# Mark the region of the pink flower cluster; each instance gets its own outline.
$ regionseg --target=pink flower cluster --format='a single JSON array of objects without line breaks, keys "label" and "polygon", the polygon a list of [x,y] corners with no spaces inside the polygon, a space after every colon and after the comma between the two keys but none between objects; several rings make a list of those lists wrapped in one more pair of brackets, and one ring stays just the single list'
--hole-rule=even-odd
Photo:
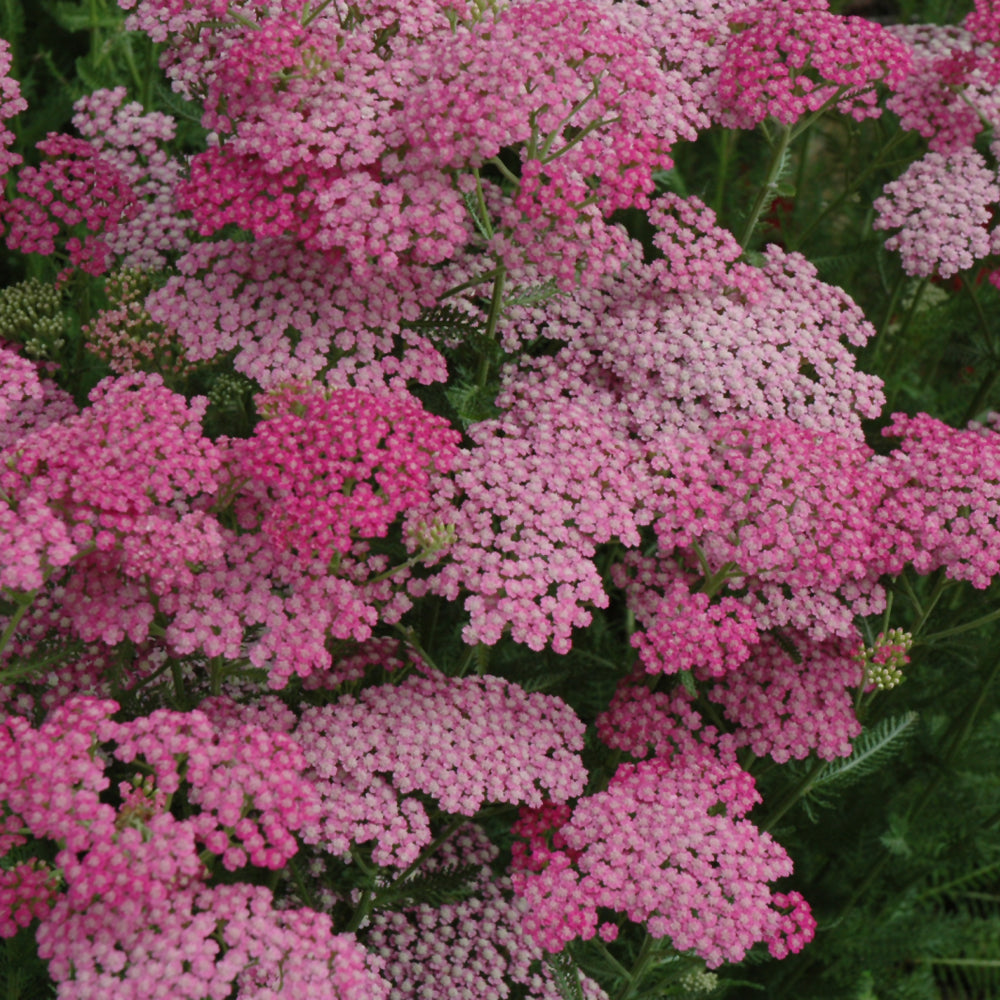
[{"label": "pink flower cluster", "polygon": [[[600,417],[576,401],[546,401],[502,420],[480,422],[469,430],[476,447],[462,454],[453,477],[457,511],[445,506],[449,484],[442,484],[440,516],[443,521],[454,524],[456,539],[449,551],[450,558],[425,587],[454,601],[464,589],[471,592],[464,605],[472,617],[463,634],[467,642],[496,643],[508,627],[514,640],[538,650],[550,642],[558,652],[569,649],[572,627],[590,624],[587,604],[605,607],[608,599],[593,561],[597,544],[619,537],[627,546],[638,543],[638,526],[649,521],[640,507],[641,488],[634,471],[636,452],[613,434]],[[416,595],[424,591],[424,585],[414,582],[410,591]]]},{"label": "pink flower cluster", "polygon": [[[24,719],[8,717],[0,728],[5,764],[0,780],[0,800],[8,817],[7,845],[24,842],[27,835],[60,843],[54,864],[66,887],[59,893],[50,874],[42,881],[30,873],[45,871],[28,863],[5,881],[3,926],[8,935],[24,922],[22,909],[29,905],[40,920],[37,932],[39,952],[63,993],[89,1000],[100,996],[226,998],[238,984],[241,996],[268,998],[283,984],[299,991],[335,989],[331,995],[358,1000],[385,996],[386,985],[351,935],[332,935],[329,917],[306,910],[274,910],[269,889],[247,885],[206,886],[204,865],[196,850],[200,817],[180,821],[164,810],[164,797],[182,777],[200,790],[201,816],[214,809],[221,823],[234,822],[237,834],[247,799],[260,812],[260,829],[266,837],[289,840],[283,824],[299,825],[299,787],[305,789],[291,740],[247,724],[213,732],[204,715],[161,712],[132,723],[111,723],[116,703],[77,698],[51,713],[37,730]],[[94,753],[95,744],[116,742],[115,755],[127,762],[140,753],[152,764],[163,785],[147,792],[126,790],[117,810],[99,797],[108,787],[103,756]],[[261,834],[243,830],[244,843]]]},{"label": "pink flower cluster", "polygon": [[292,833],[318,820],[320,802],[310,783],[301,776],[307,764],[299,746],[285,734],[237,721],[217,726],[201,711],[181,713],[163,709],[116,727],[114,756],[127,764],[140,756],[154,774],[156,789],[165,794],[175,794],[183,779],[190,787],[188,801],[200,810],[188,823],[198,841],[221,859],[224,867],[232,872],[249,864],[260,868],[281,869],[299,848]]},{"label": "pink flower cluster", "polygon": [[614,19],[606,3],[548,1],[510,3],[441,45],[426,47],[417,72],[422,82],[406,103],[401,125],[413,150],[406,160],[417,166],[479,166],[505,148],[523,148],[519,190],[513,203],[530,218],[549,216],[574,221],[584,203],[597,198],[603,213],[645,201],[652,188],[652,172],[672,165],[667,152],[678,138],[694,138],[694,126],[706,124],[693,93],[682,80],[664,73],[641,42]]},{"label": "pink flower cluster", "polygon": [[931,150],[946,156],[970,147],[983,128],[1000,122],[1000,98],[994,84],[992,68],[996,58],[994,45],[980,41],[966,28],[948,25],[895,25],[889,30],[910,47],[913,57],[913,69],[887,103],[887,107],[899,116],[902,128],[916,131],[928,141]]},{"label": "pink flower cluster", "polygon": [[[558,1000],[562,996],[550,968],[542,962],[545,952],[524,930],[521,910],[512,896],[509,877],[496,877],[490,867],[500,853],[475,825],[462,828],[419,868],[422,875],[475,868],[474,894],[462,901],[438,906],[419,904],[395,911],[375,914],[367,938],[367,947],[384,960],[386,974],[391,980],[390,1000],[446,1000],[458,996],[487,1000],[504,1000],[512,994],[508,982],[521,987],[527,1000]],[[607,996],[594,981],[581,974],[579,980],[583,1000],[607,1000]]]},{"label": "pink flower cluster", "polygon": [[152,319],[176,333],[189,362],[207,361],[232,352],[234,368],[268,390],[291,380],[326,378],[337,385],[374,386],[415,380],[425,384],[447,380],[444,358],[426,337],[405,326],[436,301],[436,279],[418,279],[405,267],[391,271],[374,269],[362,279],[341,260],[302,247],[287,238],[249,242],[216,241],[195,244],[178,262],[177,273],[170,276],[165,286],[149,295],[146,305]]},{"label": "pink flower cluster", "polygon": [[[0,38],[0,123],[4,122],[27,109],[27,103],[21,94],[19,83],[9,76],[13,61],[9,42]],[[0,124],[0,178],[4,177],[10,170],[21,162],[21,157],[9,149],[15,139],[15,134],[4,124]]]},{"label": "pink flower cluster", "polygon": [[170,587],[176,579],[191,579],[185,562],[213,561],[221,557],[220,540],[211,518],[175,505],[198,494],[215,492],[219,457],[210,442],[201,435],[200,422],[206,400],[189,402],[165,389],[159,377],[137,375],[118,380],[105,380],[91,394],[91,406],[76,416],[30,433],[5,450],[0,473],[0,486],[10,508],[3,531],[26,558],[25,539],[45,539],[44,550],[31,541],[37,556],[3,564],[3,585],[16,590],[39,589],[54,570],[88,553],[95,567],[112,568],[132,579],[148,578],[154,590]]},{"label": "pink flower cluster", "polygon": [[[544,788],[553,799],[563,801],[581,793],[586,778],[578,754],[583,744],[583,725],[561,699],[539,694],[525,694],[521,687],[494,677],[447,678],[439,675],[409,678],[398,684],[365,688],[358,697],[344,696],[332,705],[304,711],[295,735],[312,767],[318,784],[330,783],[329,798],[336,798],[345,777],[354,787],[377,789],[382,775],[400,795],[421,792],[436,800],[445,811],[472,816],[486,801],[541,804]],[[341,831],[332,823],[306,834],[307,841],[326,843],[335,851],[345,840],[358,840],[368,817],[350,817],[354,830]],[[412,860],[422,843],[400,844],[392,829],[386,845],[401,864]],[[426,835],[426,823],[415,830]]]},{"label": "pink flower cluster", "polygon": [[987,227],[992,217],[991,207],[1000,201],[1000,189],[995,170],[989,168],[983,156],[970,147],[947,155],[931,151],[916,161],[896,180],[885,186],[883,196],[875,200],[875,229],[899,229],[884,243],[887,249],[899,251],[904,269],[908,274],[925,277],[934,275],[945,279],[971,267],[976,260],[986,257],[1000,247],[996,236],[989,233]]},{"label": "pink flower cluster", "polygon": [[[615,938],[617,927],[600,923],[599,909],[611,909],[645,925],[652,937],[669,937],[675,949],[696,951],[710,968],[741,959],[754,943],[765,940],[778,958],[810,941],[816,924],[800,899],[773,895],[766,883],[790,873],[791,863],[783,849],[742,817],[759,799],[750,776],[740,769],[728,751],[700,743],[689,736],[681,738],[684,750],[635,764],[621,764],[606,790],[581,799],[556,831],[548,831],[545,815],[524,814],[513,830],[528,841],[516,851],[511,875],[515,890],[526,902],[525,927],[546,950],[559,951],[575,936]],[[795,908],[792,921],[783,912],[790,904]]]},{"label": "pink flower cluster", "polygon": [[965,430],[954,429],[923,413],[915,416],[894,413],[892,423],[882,433],[900,441],[900,448],[890,456],[886,471],[897,483],[887,501],[882,518],[900,539],[901,551],[920,573],[928,573],[943,566],[949,578],[969,581],[973,586],[984,589],[1000,571],[1000,430],[994,425],[971,425]]},{"label": "pink flower cluster", "polygon": [[647,672],[670,674],[698,667],[700,673],[712,676],[720,676],[737,669],[749,656],[760,635],[749,607],[734,598],[723,598],[713,605],[706,593],[690,593],[688,581],[680,579],[656,600],[645,630],[633,634],[632,641]]},{"label": "pink flower cluster", "polygon": [[272,499],[263,514],[261,530],[276,548],[294,551],[305,562],[330,560],[349,551],[357,539],[383,537],[401,513],[423,505],[430,499],[430,475],[447,473],[457,456],[459,436],[443,418],[428,414],[412,396],[343,389],[320,393],[309,387],[293,385],[258,399],[263,418],[249,441],[233,443],[237,464],[236,477],[246,477],[255,488],[265,488]]},{"label": "pink flower cluster", "polygon": [[3,219],[7,227],[7,246],[24,252],[51,255],[56,252],[56,239],[61,239],[71,264],[93,275],[100,275],[109,269],[113,252],[110,242],[122,224],[134,218],[138,211],[135,195],[127,178],[114,162],[104,157],[89,142],[67,135],[53,133],[36,145],[43,158],[38,167],[25,166],[17,173],[16,196],[4,205]]},{"label": "pink flower cluster", "polygon": [[787,125],[829,104],[859,120],[880,115],[874,84],[879,81],[894,89],[902,82],[911,67],[908,48],[878,24],[858,17],[842,17],[830,13],[827,0],[765,0],[747,9],[730,16],[731,35],[718,77],[719,97],[734,127],[752,128],[769,117]]},{"label": "pink flower cluster", "polygon": [[[853,633],[853,615],[873,613],[879,609],[884,596],[878,577],[897,566],[893,536],[877,516],[886,488],[866,446],[837,436],[810,431],[788,421],[721,420],[712,433],[703,512],[698,524],[698,559],[706,576],[719,573],[736,579],[735,587],[748,589],[747,599],[760,629],[790,625],[818,636]],[[664,554],[687,544],[692,530],[668,509],[656,528]],[[699,562],[689,554],[687,564],[697,569]]]}]

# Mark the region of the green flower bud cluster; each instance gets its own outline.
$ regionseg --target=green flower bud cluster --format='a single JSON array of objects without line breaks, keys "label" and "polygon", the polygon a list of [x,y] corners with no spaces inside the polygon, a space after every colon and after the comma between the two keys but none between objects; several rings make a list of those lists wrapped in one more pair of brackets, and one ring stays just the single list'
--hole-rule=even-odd
[{"label": "green flower bud cluster", "polygon": [[715,990],[718,984],[718,974],[702,969],[688,972],[680,979],[679,984],[685,991],[696,994],[709,993]]},{"label": "green flower bud cluster", "polygon": [[908,652],[913,645],[913,635],[898,628],[878,635],[872,647],[863,647],[856,656],[865,671],[865,685],[874,685],[878,690],[886,690],[896,687],[904,678],[901,668],[909,662]]},{"label": "green flower bud cluster", "polygon": [[231,409],[239,405],[252,386],[250,380],[245,377],[235,373],[222,372],[217,375],[207,393],[210,402],[224,409]]},{"label": "green flower bud cluster", "polygon": [[193,366],[185,359],[172,331],[152,319],[145,307],[145,299],[154,286],[151,273],[133,269],[123,269],[108,276],[104,289],[110,305],[83,329],[88,350],[103,360],[119,375],[135,371],[154,371],[171,376],[184,375]]},{"label": "green flower bud cluster", "polygon": [[51,358],[65,343],[64,333],[66,328],[67,316],[60,311],[61,297],[54,285],[44,283],[35,277],[4,288],[0,291],[0,338],[24,345],[26,356],[38,359]]},{"label": "green flower bud cluster", "polygon": [[435,520],[430,524],[420,522],[409,530],[409,540],[411,545],[418,548],[421,558],[428,559],[451,546],[455,542],[456,532],[454,524]]}]

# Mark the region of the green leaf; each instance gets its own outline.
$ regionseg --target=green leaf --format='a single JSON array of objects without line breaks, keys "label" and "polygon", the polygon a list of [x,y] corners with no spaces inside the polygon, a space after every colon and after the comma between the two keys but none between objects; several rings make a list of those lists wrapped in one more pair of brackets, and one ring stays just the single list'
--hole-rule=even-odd
[{"label": "green leaf", "polygon": [[899,752],[912,734],[919,717],[916,712],[911,711],[901,715],[885,719],[873,728],[865,730],[854,742],[853,752],[849,757],[827,763],[826,769],[812,784],[811,793],[820,788],[831,789],[834,785],[839,790],[852,784],[873,773]]},{"label": "green leaf", "polygon": [[481,866],[476,864],[449,867],[433,872],[416,874],[399,884],[377,890],[374,906],[376,910],[396,910],[420,904],[438,907],[462,901],[475,894],[478,881],[481,875]]},{"label": "green leaf", "polygon": [[58,24],[66,30],[72,32],[91,30],[102,28],[120,30],[122,23],[122,17],[117,14],[91,10],[87,7],[67,2],[59,2],[54,9],[54,17]]},{"label": "green leaf", "polygon": [[556,986],[563,1000],[584,1000],[583,992],[578,967],[567,951],[548,955],[545,960],[551,972]]},{"label": "green leaf", "polygon": [[484,239],[490,240],[494,235],[491,222],[488,217],[484,215],[480,202],[475,192],[471,191],[463,192],[463,199],[477,229]]},{"label": "green leaf", "polygon": [[450,305],[439,305],[423,312],[419,318],[405,323],[405,327],[426,336],[434,342],[450,344],[459,341],[478,343],[487,342],[485,325],[480,318],[472,316]]},{"label": "green leaf", "polygon": [[527,305],[547,301],[564,293],[552,279],[544,283],[531,286],[504,299],[504,307],[516,305]]}]

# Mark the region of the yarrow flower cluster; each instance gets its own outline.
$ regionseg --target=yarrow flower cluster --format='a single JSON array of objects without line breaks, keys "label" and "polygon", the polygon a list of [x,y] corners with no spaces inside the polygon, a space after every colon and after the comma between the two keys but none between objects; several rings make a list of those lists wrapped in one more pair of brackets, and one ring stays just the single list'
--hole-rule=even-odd
[{"label": "yarrow flower cluster", "polygon": [[886,240],[886,248],[899,251],[906,273],[919,276],[937,275],[945,279],[971,267],[976,260],[986,257],[997,248],[997,241],[986,229],[992,217],[991,206],[1000,201],[1000,191],[995,170],[990,169],[982,155],[970,148],[946,156],[940,153],[930,152],[910,166],[898,179],[886,185],[883,196],[873,203],[877,214],[873,228],[900,230]]},{"label": "yarrow flower cluster", "polygon": [[44,160],[37,167],[25,166],[17,174],[16,196],[4,206],[3,219],[7,226],[6,243],[12,249],[47,255],[55,254],[58,237],[71,264],[93,275],[100,275],[109,269],[113,251],[109,241],[117,232],[122,223],[133,219],[138,211],[135,195],[127,178],[112,161],[104,157],[88,142],[68,135],[53,133],[36,145]]},{"label": "yarrow flower cluster", "polygon": [[[601,420],[580,404],[565,400],[536,407],[532,413],[500,421],[483,421],[469,431],[476,447],[457,460],[453,488],[450,483],[442,487],[458,490],[456,513],[442,507],[440,517],[455,526],[455,542],[449,551],[451,557],[425,587],[454,600],[463,588],[472,592],[464,603],[471,616],[464,633],[466,640],[495,644],[508,627],[514,639],[538,650],[549,642],[558,651],[569,649],[571,628],[590,623],[586,604],[606,607],[608,599],[592,560],[596,544],[618,537],[628,545],[638,542],[638,526],[648,520],[637,504],[640,489],[633,472],[634,452],[615,437]],[[410,588],[415,595],[425,588],[416,584]]]},{"label": "yarrow flower cluster", "polygon": [[[399,911],[374,915],[368,941],[370,949],[384,958],[392,984],[390,1000],[444,999],[455,992],[488,1000],[503,1000],[510,995],[507,981],[522,987],[530,1000],[558,1000],[561,994],[551,968],[541,960],[546,956],[542,948],[524,932],[522,914],[508,877],[495,878],[490,867],[500,852],[476,826],[463,827],[420,868],[422,876],[472,870],[472,894],[464,900],[439,906],[418,904]],[[590,978],[580,974],[578,981],[584,1000],[606,1000],[607,994]]]},{"label": "yarrow flower cluster", "polygon": [[[79,556],[89,555],[94,567],[115,568],[133,579],[149,577],[154,590],[191,575],[184,562],[213,561],[221,556],[217,531],[203,513],[176,507],[177,502],[215,490],[219,457],[209,441],[202,436],[200,423],[205,401],[190,403],[166,389],[158,376],[135,375],[121,380],[105,380],[90,395],[91,406],[74,417],[29,434],[4,451],[0,482],[13,521],[4,530],[16,547],[20,533],[42,531],[49,543],[42,557],[3,565],[3,585],[16,590],[39,589],[55,567],[63,567]],[[171,549],[183,555],[179,563],[161,559]]]},{"label": "yarrow flower cluster", "polygon": [[[990,212],[1000,201],[993,146],[975,137],[1000,119],[998,4],[982,0],[960,28],[892,28],[830,13],[828,0],[356,0],[120,0],[203,130],[130,100],[125,87],[98,90],[74,104],[73,133],[50,133],[25,167],[8,122],[25,109],[7,43],[0,43],[0,217],[8,250],[54,258],[32,264],[58,282],[27,281],[0,293],[0,937],[32,935],[59,998],[422,1000],[585,997],[647,993],[646,957],[688,953],[656,967],[656,990],[711,990],[713,970],[763,944],[776,959],[802,949],[816,930],[808,902],[788,885],[791,856],[747,816],[762,805],[768,831],[786,814],[753,765],[849,756],[876,690],[898,685],[913,636],[857,619],[892,610],[886,595],[902,572],[933,573],[985,589],[1000,573],[1000,418],[956,430],[925,414],[892,416],[882,450],[865,443],[885,400],[879,378],[859,370],[856,355],[877,333],[858,305],[800,252],[754,241],[789,154],[809,178],[814,164],[792,141],[827,110],[865,121],[888,105],[931,146],[874,203],[875,223],[909,275],[945,280],[1000,251]],[[774,157],[766,168],[737,175],[730,132],[760,126]],[[715,185],[688,169],[718,137],[723,172]],[[600,946],[610,955],[599,985],[574,964]],[[758,175],[765,183],[748,211],[737,200]],[[747,221],[741,240],[725,227],[735,208]],[[635,970],[618,966],[647,932]],[[713,125],[702,147],[679,149]]]},{"label": "yarrow flower cluster", "polygon": [[901,83],[910,68],[909,50],[882,27],[859,17],[841,17],[831,14],[827,0],[766,0],[730,17],[731,36],[719,75],[719,89],[723,107],[731,110],[732,123],[741,128],[751,128],[769,116],[787,125],[829,103],[858,120],[880,115],[874,82],[884,82],[891,90]]},{"label": "yarrow flower cluster", "polygon": [[383,537],[400,514],[428,503],[433,473],[446,474],[457,456],[458,435],[443,418],[428,414],[412,396],[344,389],[322,393],[294,385],[257,400],[264,419],[257,425],[253,439],[235,445],[239,475],[270,492],[272,500],[263,516],[262,531],[276,547],[294,550],[303,561],[328,560],[348,552],[356,539]]},{"label": "yarrow flower cluster", "polygon": [[[295,734],[315,772],[318,787],[329,784],[326,794],[335,800],[343,783],[362,788],[378,787],[377,777],[384,775],[400,795],[420,791],[437,801],[445,811],[472,816],[486,801],[541,804],[543,790],[561,802],[583,791],[584,774],[578,754],[582,748],[583,726],[562,700],[539,694],[527,695],[517,686],[492,677],[453,679],[431,676],[406,679],[398,685],[382,685],[365,689],[357,699],[347,695],[330,707],[305,710]],[[340,843],[343,835],[332,822],[306,835],[310,842]],[[395,853],[382,852],[404,864],[412,861],[423,844],[416,843]],[[366,816],[343,817],[357,827],[348,840],[362,840]],[[414,803],[403,812],[423,810]]]},{"label": "yarrow flower cluster", "polygon": [[[785,851],[741,817],[757,801],[752,782],[735,764],[723,765],[708,747],[670,758],[621,765],[606,791],[582,799],[558,830],[560,847],[549,848],[530,813],[513,828],[529,840],[512,873],[515,890],[527,903],[526,925],[546,950],[560,951],[573,937],[591,938],[598,930],[598,908],[616,910],[645,925],[652,937],[669,937],[677,949],[696,951],[711,969],[727,961],[739,961],[753,944],[764,939],[777,957],[800,949],[811,938],[816,924],[807,910],[795,910],[797,919],[786,920],[782,909],[799,901],[772,895],[765,883],[790,872],[791,866]],[[607,940],[615,937],[613,925],[601,929]]]}]

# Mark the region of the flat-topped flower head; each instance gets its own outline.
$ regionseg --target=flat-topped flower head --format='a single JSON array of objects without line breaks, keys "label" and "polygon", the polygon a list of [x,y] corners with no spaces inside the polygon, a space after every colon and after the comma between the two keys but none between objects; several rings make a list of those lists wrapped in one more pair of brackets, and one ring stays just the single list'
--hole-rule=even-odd
[{"label": "flat-topped flower head", "polygon": [[858,17],[843,17],[830,13],[827,0],[765,0],[746,10],[738,11],[730,17],[731,35],[718,79],[721,103],[734,127],[751,128],[769,117],[788,125],[828,104],[859,121],[880,115],[875,84],[884,82],[890,89],[900,85],[910,68],[909,48],[879,25]]},{"label": "flat-topped flower head", "polygon": [[995,169],[990,169],[984,157],[971,147],[946,155],[932,151],[917,160],[898,178],[885,186],[883,195],[875,200],[875,230],[898,230],[886,240],[886,249],[899,251],[904,270],[912,276],[949,278],[995,251],[995,242],[987,228],[995,204],[1000,201],[1000,190]]},{"label": "flat-topped flower head", "polygon": [[431,497],[431,474],[447,472],[457,455],[458,434],[445,419],[426,412],[414,397],[400,393],[374,393],[353,389],[322,390],[318,387],[292,385],[258,399],[264,417],[251,439],[233,444],[238,456],[238,475],[270,491],[271,503],[264,503],[262,530],[275,546],[296,551],[303,559],[329,559],[348,552],[356,540],[383,537],[400,514],[425,504]]}]

